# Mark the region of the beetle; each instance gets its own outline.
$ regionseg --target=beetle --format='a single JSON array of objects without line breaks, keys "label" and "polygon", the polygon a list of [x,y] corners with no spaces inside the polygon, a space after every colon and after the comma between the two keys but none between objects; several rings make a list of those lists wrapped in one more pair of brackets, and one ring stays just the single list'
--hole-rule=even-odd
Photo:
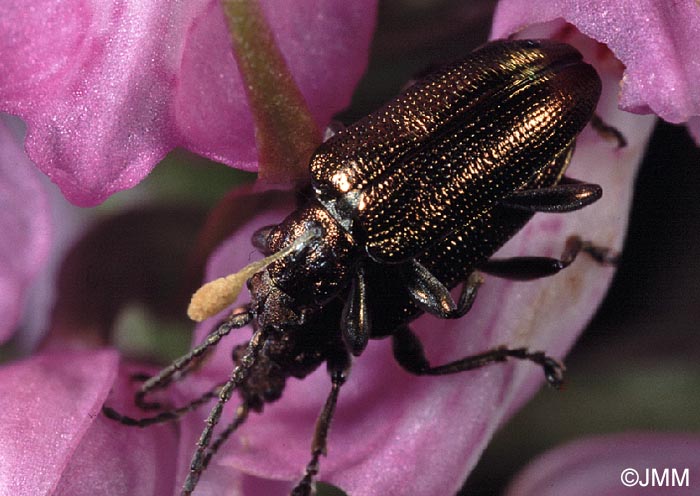
[{"label": "beetle", "polygon": [[[330,137],[316,150],[310,162],[310,187],[304,202],[278,225],[259,228],[251,243],[267,257],[230,276],[207,284],[194,295],[189,312],[196,321],[206,319],[232,304],[244,283],[250,291],[250,303],[223,320],[202,344],[142,384],[134,400],[145,410],[160,407],[145,396],[187,375],[218,342],[233,330],[252,323],[254,331],[248,342],[233,349],[234,368],[229,379],[184,406],[141,419],[126,416],[105,405],[104,414],[127,425],[145,426],[173,419],[210,400],[217,399],[199,439],[182,495],[190,495],[214,453],[247,416],[281,397],[288,377],[303,378],[326,362],[331,380],[331,389],[317,422],[309,462],[292,495],[311,495],[340,389],[346,380],[353,356],[361,356],[370,339],[392,338],[395,359],[406,370],[417,375],[445,375],[474,369],[511,358],[532,361],[543,368],[547,381],[555,387],[561,385],[563,365],[543,352],[504,346],[437,366],[429,363],[416,336],[409,329],[410,322],[426,312],[444,319],[460,318],[472,307],[484,274],[518,280],[529,280],[557,274],[584,251],[603,264],[615,264],[616,253],[572,236],[560,258],[540,257],[491,258],[493,254],[538,212],[572,212],[599,200],[601,187],[565,177],[578,135],[591,120],[601,131],[614,132],[623,147],[622,136],[593,115],[601,92],[600,78],[574,47],[549,40],[504,40],[487,43],[462,60],[419,80],[382,108]],[[236,390],[241,400],[232,423],[211,443],[224,406]],[[460,284],[462,290],[456,302],[449,291]]]}]

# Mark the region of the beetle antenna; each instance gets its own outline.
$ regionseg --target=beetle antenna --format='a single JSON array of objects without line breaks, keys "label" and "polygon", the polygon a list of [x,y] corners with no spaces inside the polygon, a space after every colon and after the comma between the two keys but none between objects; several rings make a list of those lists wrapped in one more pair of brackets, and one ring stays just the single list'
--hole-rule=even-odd
[{"label": "beetle antenna", "polygon": [[148,394],[156,390],[163,389],[176,380],[180,380],[196,368],[200,366],[206,357],[217,344],[233,330],[243,327],[253,319],[253,315],[248,307],[244,307],[242,312],[235,310],[230,316],[219,323],[211,333],[207,335],[204,341],[185,355],[173,361],[170,365],[163,369],[155,376],[147,378],[135,396],[135,402],[141,409],[148,410],[160,408],[158,403],[149,402],[145,399]]},{"label": "beetle antenna", "polygon": [[132,417],[122,414],[110,407],[103,406],[102,410],[105,416],[122,424],[130,426],[145,427],[155,424],[167,422],[175,420],[187,413],[210,401],[218,396],[220,385],[217,385],[206,392],[199,397],[181,406],[164,411],[152,416],[139,418]]},{"label": "beetle antenna", "polygon": [[193,295],[187,311],[189,317],[196,322],[200,322],[216,314],[234,303],[245,283],[248,279],[272,263],[294,253],[298,253],[307,246],[313,240],[321,236],[320,229],[309,229],[286,247],[273,254],[258,261],[253,262],[234,274],[220,278],[205,284],[196,291]]},{"label": "beetle antenna", "polygon": [[[217,403],[212,408],[205,422],[205,427],[198,440],[196,450],[191,460],[189,473],[181,491],[181,496],[189,496],[193,492],[204,469],[205,465],[209,460],[208,449],[212,439],[214,428],[220,421],[225,403],[231,398],[233,392],[246,378],[260,353],[267,338],[267,330],[263,327],[255,331],[248,344],[245,352],[231,374],[229,378],[219,391]],[[215,443],[217,450],[219,445]]]}]

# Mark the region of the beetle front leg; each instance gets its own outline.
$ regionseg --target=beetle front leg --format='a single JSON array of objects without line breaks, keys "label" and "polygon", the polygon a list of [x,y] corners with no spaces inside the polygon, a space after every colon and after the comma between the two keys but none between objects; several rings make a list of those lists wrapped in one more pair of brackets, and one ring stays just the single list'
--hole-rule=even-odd
[{"label": "beetle front leg", "polygon": [[367,301],[367,296],[365,274],[364,266],[359,266],[355,277],[352,282],[347,299],[342,312],[341,321],[341,329],[343,341],[351,353],[355,356],[359,356],[368,344],[369,339],[371,332],[371,324]]},{"label": "beetle front leg", "polygon": [[564,367],[562,363],[540,351],[530,352],[526,347],[514,348],[500,347],[475,355],[468,356],[439,366],[431,366],[424,353],[422,344],[418,338],[408,327],[404,326],[398,329],[392,336],[393,352],[395,358],[401,367],[414,375],[447,375],[477,369],[498,362],[504,362],[511,358],[531,361],[542,367],[548,383],[554,387],[558,388],[562,385]]},{"label": "beetle front leg", "polygon": [[431,314],[442,318],[451,319],[462,317],[470,310],[476,297],[478,288],[483,282],[481,275],[476,272],[471,273],[463,285],[458,304],[454,301],[448,288],[441,283],[430,271],[417,261],[413,260],[407,272],[407,288],[410,296],[419,308]]},{"label": "beetle front leg", "polygon": [[579,236],[572,236],[567,239],[565,248],[560,259],[548,257],[517,257],[498,259],[490,259],[479,266],[479,270],[494,276],[513,280],[524,281],[532,280],[550,276],[557,273],[570,265],[582,251],[586,253],[601,265],[617,265],[619,258],[619,253],[613,249],[597,246],[590,242],[582,240]]},{"label": "beetle front leg", "polygon": [[317,420],[311,450],[311,459],[307,465],[304,476],[291,492],[291,496],[310,496],[313,492],[314,479],[319,471],[319,461],[321,455],[326,455],[327,451],[327,438],[330,425],[337,403],[339,393],[341,386],[345,383],[350,362],[349,357],[345,356],[338,360],[329,361],[329,371],[331,375],[331,379],[332,387],[320,415]]}]

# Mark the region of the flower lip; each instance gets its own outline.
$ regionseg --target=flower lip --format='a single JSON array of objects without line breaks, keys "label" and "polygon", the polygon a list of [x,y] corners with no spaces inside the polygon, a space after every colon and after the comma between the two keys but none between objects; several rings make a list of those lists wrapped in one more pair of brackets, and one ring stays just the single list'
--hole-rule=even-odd
[{"label": "flower lip", "polygon": [[581,2],[560,0],[501,0],[497,6],[491,34],[491,38],[503,38],[533,27],[563,20],[573,25],[582,33],[606,45],[625,66],[625,71],[621,84],[619,102],[620,108],[635,113],[654,113],[665,120],[675,123],[687,122],[700,114],[700,87],[696,84],[700,77],[700,65],[690,62],[700,51],[700,19],[695,1],[661,2],[656,0],[622,1],[594,0],[581,7]]}]

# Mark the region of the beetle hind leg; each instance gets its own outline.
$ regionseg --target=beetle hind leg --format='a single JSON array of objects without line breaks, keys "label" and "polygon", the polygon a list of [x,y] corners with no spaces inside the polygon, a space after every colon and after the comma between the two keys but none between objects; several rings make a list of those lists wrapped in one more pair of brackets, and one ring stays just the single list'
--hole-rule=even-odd
[{"label": "beetle hind leg", "polygon": [[499,202],[501,206],[511,209],[529,212],[564,213],[575,211],[583,208],[593,203],[602,197],[602,188],[596,184],[587,183],[566,177],[564,177],[561,183],[553,186],[531,189],[519,190],[512,193]]},{"label": "beetle hind leg", "polygon": [[624,135],[616,128],[606,123],[598,114],[594,114],[590,122],[591,126],[604,138],[616,141],[618,145],[618,148],[623,148],[627,146],[627,141]]},{"label": "beetle hind leg", "polygon": [[572,236],[567,239],[566,245],[560,258],[542,257],[528,257],[496,258],[488,260],[479,266],[479,270],[494,276],[513,280],[526,281],[550,276],[557,273],[570,265],[581,252],[586,253],[601,265],[617,265],[619,258],[619,253],[612,249],[596,245],[577,236]]},{"label": "beetle hind leg", "polygon": [[418,338],[408,327],[400,327],[393,335],[392,340],[394,357],[402,368],[415,375],[447,375],[477,369],[495,363],[504,362],[511,358],[530,361],[542,367],[547,381],[551,386],[558,388],[563,384],[563,372],[565,368],[562,363],[541,351],[531,352],[526,348],[516,348],[498,347],[480,354],[468,356],[439,366],[432,366],[425,356],[422,344]]}]

